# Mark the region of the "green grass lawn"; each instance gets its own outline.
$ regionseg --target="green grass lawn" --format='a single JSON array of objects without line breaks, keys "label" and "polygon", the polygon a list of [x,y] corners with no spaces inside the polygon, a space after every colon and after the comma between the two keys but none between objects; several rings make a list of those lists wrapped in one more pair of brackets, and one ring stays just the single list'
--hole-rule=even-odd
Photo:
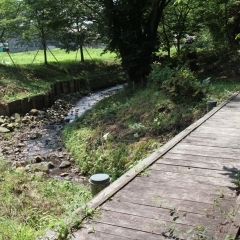
[{"label": "green grass lawn", "polygon": [[[26,65],[34,63],[35,64],[42,64],[44,63],[44,59],[43,50],[38,50],[40,51],[31,51],[14,53],[10,53],[11,59],[8,54],[9,53],[4,52],[0,52],[0,60],[8,63],[13,64],[12,61],[17,65]],[[65,51],[58,48],[56,48],[49,51],[48,49],[47,54],[47,58],[49,63],[64,62],[79,62],[80,58],[79,51],[71,51],[70,53],[66,53]],[[116,57],[116,55],[108,52],[102,55],[103,49],[84,48],[84,56],[85,60],[102,61],[114,61]]]}]

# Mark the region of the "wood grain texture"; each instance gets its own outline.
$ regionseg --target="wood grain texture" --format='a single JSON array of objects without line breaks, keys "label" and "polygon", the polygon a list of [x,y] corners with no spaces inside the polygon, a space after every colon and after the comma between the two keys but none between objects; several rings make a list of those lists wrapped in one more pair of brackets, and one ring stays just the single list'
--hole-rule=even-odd
[{"label": "wood grain texture", "polygon": [[[109,224],[105,224],[100,222],[96,224],[85,224],[86,229],[89,229],[94,228],[94,231],[100,235],[101,233],[110,234],[116,236],[116,240],[118,236],[119,237],[124,237],[124,239],[152,240],[165,240],[166,238],[158,234],[150,233],[144,231],[140,231],[133,229],[129,228],[125,228],[114,225]],[[92,239],[89,237],[94,236],[94,238],[96,234],[95,233],[93,234],[88,234],[91,235],[87,238],[85,239]],[[101,240],[104,238],[96,238]],[[88,231],[84,229],[85,233],[86,232]],[[108,238],[105,239],[108,240]]]}]

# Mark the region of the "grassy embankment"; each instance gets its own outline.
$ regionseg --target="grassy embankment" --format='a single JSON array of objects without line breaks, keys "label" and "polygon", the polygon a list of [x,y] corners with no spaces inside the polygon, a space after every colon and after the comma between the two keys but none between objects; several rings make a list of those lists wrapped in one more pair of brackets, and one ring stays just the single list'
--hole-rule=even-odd
[{"label": "grassy embankment", "polygon": [[[165,89],[157,88],[151,81],[146,89],[135,89],[133,93],[127,89],[102,101],[75,122],[66,126],[63,132],[63,138],[69,151],[74,157],[82,173],[89,174],[105,171],[114,179],[120,176],[128,169],[167,141],[180,131],[205,113],[206,99],[215,99],[221,101],[235,91],[240,89],[240,78],[231,78],[227,75],[212,76],[212,78],[202,101],[175,101]],[[0,196],[2,196],[0,232],[4,232],[2,239],[32,239],[49,226],[58,223],[61,232],[65,231],[65,225],[60,221],[61,217],[72,211],[75,207],[84,206],[84,202],[89,198],[89,193],[85,190],[76,188],[75,184],[64,182],[57,182],[50,180],[38,179],[35,175],[27,176],[19,173],[14,170],[6,170],[2,167]],[[36,72],[32,70],[32,74],[28,79],[28,83],[36,81],[39,88],[42,83],[50,81],[51,77],[47,76],[42,79],[39,75],[35,76]],[[92,68],[86,70],[79,75],[77,67],[69,68],[67,72],[72,72],[74,76],[87,76],[90,83],[95,75],[90,75],[87,70],[92,70]],[[12,87],[14,82],[19,86],[23,79],[12,79],[11,75],[7,86]],[[98,65],[99,73],[107,74],[103,65]],[[98,76],[98,82],[103,83],[106,79]],[[210,76],[209,72],[203,77],[206,78]],[[31,72],[26,66],[27,73]],[[4,73],[6,78],[10,75]],[[26,235],[21,237],[21,233]],[[62,73],[57,76],[62,76]]]}]

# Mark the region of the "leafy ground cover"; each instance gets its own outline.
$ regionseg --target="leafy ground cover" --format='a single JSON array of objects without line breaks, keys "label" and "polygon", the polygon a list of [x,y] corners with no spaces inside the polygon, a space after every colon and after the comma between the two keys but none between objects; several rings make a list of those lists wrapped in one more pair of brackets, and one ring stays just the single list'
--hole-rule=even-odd
[{"label": "leafy ground cover", "polygon": [[[119,177],[130,168],[142,159],[158,148],[182,130],[201,117],[206,113],[206,104],[207,100],[215,100],[219,103],[228,97],[236,91],[240,89],[240,79],[238,75],[231,76],[225,71],[229,66],[222,62],[217,64],[213,64],[205,69],[200,69],[197,74],[192,72],[185,63],[183,67],[169,65],[163,66],[158,63],[153,66],[153,70],[148,79],[148,86],[144,88],[138,88],[134,85],[124,89],[123,91],[100,102],[91,110],[87,112],[73,123],[67,125],[62,132],[63,139],[69,151],[75,159],[79,167],[84,174],[92,174],[100,172],[106,172],[114,179]],[[222,70],[217,72],[216,67]],[[239,69],[234,69],[235,73]]]},{"label": "leafy ground cover", "polygon": [[67,228],[66,223],[63,219],[67,217],[71,217],[73,211],[78,208],[82,208],[85,212],[85,204],[90,198],[90,194],[88,188],[78,183],[74,183],[67,181],[59,181],[52,179],[47,179],[40,177],[36,174],[29,174],[9,168],[3,159],[0,160],[0,182],[1,186],[0,191],[0,240],[30,240],[35,239],[40,236],[49,228],[53,227],[58,231],[60,235],[64,236]]}]

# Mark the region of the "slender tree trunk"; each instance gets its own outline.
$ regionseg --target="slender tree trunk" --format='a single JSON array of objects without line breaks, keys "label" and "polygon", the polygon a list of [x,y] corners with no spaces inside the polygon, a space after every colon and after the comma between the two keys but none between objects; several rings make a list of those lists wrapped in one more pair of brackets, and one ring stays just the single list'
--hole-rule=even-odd
[{"label": "slender tree trunk", "polygon": [[44,54],[44,64],[47,65],[48,64],[47,59],[47,45],[45,35],[44,28],[45,27],[41,26],[41,33],[42,43]]},{"label": "slender tree trunk", "polygon": [[80,56],[81,62],[84,62],[84,56],[83,49],[83,45],[80,45],[80,49],[79,47],[80,51]]},{"label": "slender tree trunk", "polygon": [[45,40],[43,43],[44,57],[44,64],[47,65],[48,64],[47,57],[47,46]]}]

